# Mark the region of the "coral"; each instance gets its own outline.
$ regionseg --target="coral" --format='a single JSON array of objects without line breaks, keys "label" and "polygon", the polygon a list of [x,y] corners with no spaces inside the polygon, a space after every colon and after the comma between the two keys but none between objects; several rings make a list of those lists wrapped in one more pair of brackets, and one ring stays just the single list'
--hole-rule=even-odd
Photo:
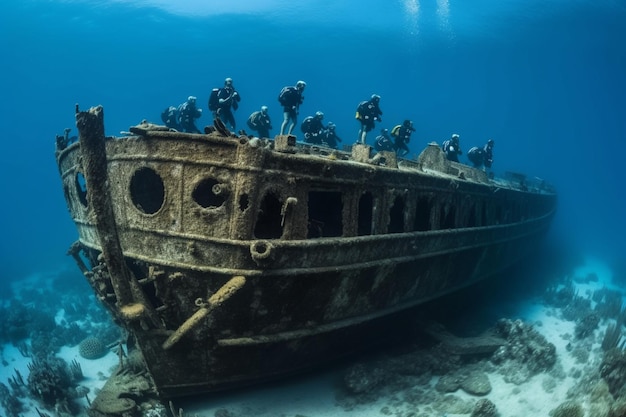
[{"label": "coral", "polygon": [[383,371],[377,368],[369,371],[363,364],[358,364],[350,368],[344,379],[345,386],[351,394],[359,394],[371,391],[384,382],[384,378]]},{"label": "coral", "polygon": [[[163,404],[158,403],[151,406],[153,407],[143,411],[143,417],[166,417],[170,416],[166,408]],[[217,416],[217,411],[216,414]]]},{"label": "coral", "polygon": [[486,395],[490,392],[492,388],[487,374],[483,372],[473,371],[463,380],[461,384],[461,388],[466,392],[473,395],[479,396]]},{"label": "coral", "polygon": [[581,339],[585,338],[590,335],[592,335],[594,330],[598,328],[598,325],[600,321],[600,317],[596,313],[590,312],[584,316],[577,321],[575,328],[575,332],[576,338]]},{"label": "coral", "polygon": [[15,394],[16,393],[12,393],[8,387],[2,383],[0,383],[0,405],[4,408],[7,417],[18,417],[22,409],[22,405]]},{"label": "coral", "polygon": [[567,306],[576,297],[576,293],[574,287],[570,281],[568,284],[557,290],[555,287],[548,287],[545,292],[544,297],[547,303],[556,307],[563,308]]},{"label": "coral", "polygon": [[604,354],[600,367],[600,374],[607,384],[611,393],[615,397],[617,397],[619,393],[625,389],[626,383],[626,351],[618,349],[611,349]]},{"label": "coral", "polygon": [[42,401],[45,405],[53,407],[57,403],[67,398],[66,390],[71,387],[72,381],[67,364],[63,359],[55,357],[49,357],[42,359],[35,359],[29,365],[28,388],[31,394],[36,398]]},{"label": "coral", "polygon": [[572,401],[566,401],[558,406],[558,407],[550,411],[549,414],[550,417],[584,417],[584,412],[580,404]]},{"label": "coral", "polygon": [[103,357],[108,351],[105,345],[99,338],[91,336],[83,340],[79,345],[79,353],[83,358],[88,359],[97,359]]},{"label": "coral", "polygon": [[611,407],[609,415],[611,417],[622,417],[626,416],[626,398],[620,398],[615,401],[615,402]]},{"label": "coral", "polygon": [[435,387],[436,390],[442,393],[449,393],[454,392],[460,388],[469,394],[479,396],[488,394],[492,388],[487,374],[477,369],[472,369],[468,370],[461,370],[444,375],[439,379]]},{"label": "coral", "polygon": [[621,334],[621,324],[617,323],[610,323],[607,327],[603,338],[601,346],[603,351],[607,351],[611,349],[618,347],[623,348],[626,342],[623,342],[620,346]]},{"label": "coral", "polygon": [[591,305],[591,300],[579,296],[575,296],[562,310],[562,314],[564,319],[571,321],[575,321],[583,319],[587,315],[592,312]]},{"label": "coral", "polygon": [[46,357],[58,352],[63,345],[62,340],[58,336],[56,331],[58,327],[49,331],[33,331],[31,335],[31,346],[32,356],[37,357]]},{"label": "coral", "polygon": [[73,360],[69,366],[69,372],[72,380],[74,381],[78,381],[83,379],[84,377],[81,366],[79,362],[75,360]]},{"label": "coral", "polygon": [[[582,364],[586,363],[589,361],[590,353],[590,346],[584,345],[576,345],[570,352],[571,356],[575,359],[577,363]],[[572,345],[568,345],[568,347],[570,346]]]},{"label": "coral", "polygon": [[504,376],[505,381],[518,384],[524,382],[534,375],[552,369],[557,359],[555,346],[549,342],[530,325],[524,323],[520,320],[513,321],[506,319],[498,320],[495,331],[507,342],[492,355],[491,360],[499,366],[499,370]]},{"label": "coral", "polygon": [[589,393],[588,406],[588,415],[595,417],[610,417],[610,410],[614,402],[613,398],[608,389],[606,382],[600,378],[596,383],[592,385]]},{"label": "coral", "polygon": [[460,388],[462,380],[461,376],[455,373],[453,374],[447,374],[440,377],[435,387],[436,390],[442,393],[449,393],[454,392]]},{"label": "coral", "polygon": [[620,315],[622,308],[622,295],[619,291],[603,288],[594,292],[591,298],[597,303],[594,310],[604,319],[609,318],[617,319]]},{"label": "coral", "polygon": [[480,399],[474,406],[470,417],[497,417],[497,410],[495,405],[490,400],[486,399]]},{"label": "coral", "polygon": [[72,346],[76,345],[87,336],[87,332],[80,327],[77,323],[72,322],[60,328],[56,333],[58,338],[63,341],[63,344]]},{"label": "coral", "polygon": [[46,408],[55,410],[55,415],[60,417],[65,416],[76,415],[80,408],[79,404],[75,403],[74,399],[84,397],[89,390],[85,387],[76,387],[76,378],[82,379],[82,373],[78,373],[72,369],[75,365],[70,366],[61,358],[51,356],[43,358],[35,358],[28,366],[30,372],[27,381],[27,387],[32,397],[40,401]]},{"label": "coral", "polygon": [[468,414],[472,411],[473,403],[469,400],[464,400],[461,398],[454,395],[446,395],[432,403],[432,407],[437,411],[442,413],[459,414]]}]

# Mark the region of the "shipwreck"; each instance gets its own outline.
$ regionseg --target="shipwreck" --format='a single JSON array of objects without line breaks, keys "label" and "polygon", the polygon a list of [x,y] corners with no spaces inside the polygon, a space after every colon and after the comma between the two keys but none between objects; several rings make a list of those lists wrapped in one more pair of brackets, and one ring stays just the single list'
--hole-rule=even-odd
[{"label": "shipwreck", "polygon": [[103,107],[81,111],[76,107],[77,142],[57,140],[56,157],[69,210],[78,232],[78,241],[69,249],[99,299],[131,336],[142,357],[154,390],[164,399],[236,387],[303,371],[366,346],[385,328],[387,320],[418,305],[486,279],[528,256],[546,234],[556,209],[557,195],[547,184],[515,173],[504,178],[490,178],[481,170],[447,160],[437,144],[429,144],[415,160],[400,159],[392,152],[373,153],[368,145],[354,144],[348,152],[306,145],[287,135],[267,140],[229,133],[218,120],[202,134],[182,133],[143,121],[121,137],[105,137]]}]

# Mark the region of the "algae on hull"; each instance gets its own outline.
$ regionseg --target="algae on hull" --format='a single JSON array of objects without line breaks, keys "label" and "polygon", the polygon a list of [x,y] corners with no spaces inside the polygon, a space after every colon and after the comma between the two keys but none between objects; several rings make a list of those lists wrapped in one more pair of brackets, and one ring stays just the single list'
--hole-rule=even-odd
[{"label": "algae on hull", "polygon": [[[77,113],[80,141],[56,152],[66,198],[80,238],[73,251],[96,294],[136,341],[159,396],[166,398],[224,389],[262,381],[305,370],[377,342],[374,337],[389,330],[386,321],[415,306],[477,282],[524,258],[534,249],[549,226],[556,206],[556,195],[542,185],[488,179],[483,171],[446,160],[438,145],[430,144],[414,162],[383,152],[373,157],[369,146],[354,144],[350,153],[298,144],[292,136],[279,136],[273,142],[232,135],[218,129],[204,135],[175,132],[145,124],[130,129],[135,135],[119,138],[104,137],[102,108]],[[84,176],[86,189],[78,183]]]}]

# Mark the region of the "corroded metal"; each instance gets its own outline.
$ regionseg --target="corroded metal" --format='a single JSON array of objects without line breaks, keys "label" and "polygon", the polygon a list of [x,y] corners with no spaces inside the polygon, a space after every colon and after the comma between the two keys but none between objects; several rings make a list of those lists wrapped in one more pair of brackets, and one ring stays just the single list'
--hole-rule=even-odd
[{"label": "corroded metal", "polygon": [[78,230],[80,251],[89,265],[80,265],[99,298],[134,338],[159,397],[167,398],[229,388],[299,372],[377,342],[387,334],[389,319],[399,320],[407,309],[470,285],[495,274],[527,256],[547,231],[556,208],[556,195],[546,184],[490,178],[482,171],[446,160],[437,144],[428,145],[416,161],[403,160],[388,152],[373,155],[370,146],[356,144],[346,152],[299,144],[293,136],[279,136],[271,141],[235,135],[217,125],[205,134],[180,133],[144,122],[131,128],[127,137],[105,137],[101,109],[78,114],[80,141],[58,149],[56,154],[68,207]]}]

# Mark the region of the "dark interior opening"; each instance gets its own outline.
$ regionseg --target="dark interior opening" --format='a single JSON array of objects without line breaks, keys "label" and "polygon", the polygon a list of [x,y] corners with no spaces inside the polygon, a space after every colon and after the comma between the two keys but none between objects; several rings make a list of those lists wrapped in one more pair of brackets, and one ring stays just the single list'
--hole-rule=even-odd
[{"label": "dark interior opening", "polygon": [[314,191],[310,191],[308,201],[308,238],[331,237],[335,237],[342,236],[343,231],[342,214],[342,200],[340,192]]},{"label": "dark interior opening", "polygon": [[248,208],[249,204],[249,198],[247,194],[242,194],[239,199],[239,207],[240,211],[244,211]]},{"label": "dark interior opening", "polygon": [[476,209],[476,208],[473,204],[470,209],[469,215],[467,220],[467,224],[466,227],[475,227],[477,226]]},{"label": "dark interior opening", "polygon": [[77,172],[75,179],[75,184],[78,197],[80,202],[84,207],[88,207],[87,194],[86,181],[84,176],[81,172]]},{"label": "dark interior opening", "polygon": [[482,202],[481,207],[481,225],[483,226],[487,226],[488,224],[487,210],[487,206],[485,202]]},{"label": "dark interior opening", "polygon": [[455,215],[456,211],[454,205],[441,205],[441,217],[440,215],[441,222],[441,229],[453,229],[455,226]]},{"label": "dark interior opening", "polygon": [[430,224],[431,207],[427,197],[421,197],[417,199],[414,230],[419,231],[427,231],[431,229]]},{"label": "dark interior opening", "polygon": [[226,188],[214,178],[205,178],[197,184],[192,194],[192,198],[201,206],[204,208],[217,208],[223,205],[226,200]]},{"label": "dark interior opening", "polygon": [[282,205],[278,198],[273,193],[269,193],[264,196],[260,206],[254,231],[255,238],[272,239],[279,239],[282,235],[282,220],[281,211]]},{"label": "dark interior opening", "polygon": [[502,208],[500,205],[501,204],[496,204],[495,209],[495,224],[502,224],[503,217]]},{"label": "dark interior opening", "polygon": [[390,210],[390,221],[388,227],[388,233],[400,233],[404,232],[404,211],[405,205],[404,200],[402,196],[395,196],[394,203]]},{"label": "dark interior opening", "polygon": [[357,233],[359,236],[364,235],[368,235],[372,234],[373,205],[373,197],[371,193],[367,192],[360,196],[359,200],[358,215],[358,228]]},{"label": "dark interior opening", "polygon": [[144,167],[136,171],[131,179],[130,186],[130,194],[133,203],[138,210],[146,214],[154,214],[163,206],[165,194],[164,184],[160,176],[151,168]]}]

